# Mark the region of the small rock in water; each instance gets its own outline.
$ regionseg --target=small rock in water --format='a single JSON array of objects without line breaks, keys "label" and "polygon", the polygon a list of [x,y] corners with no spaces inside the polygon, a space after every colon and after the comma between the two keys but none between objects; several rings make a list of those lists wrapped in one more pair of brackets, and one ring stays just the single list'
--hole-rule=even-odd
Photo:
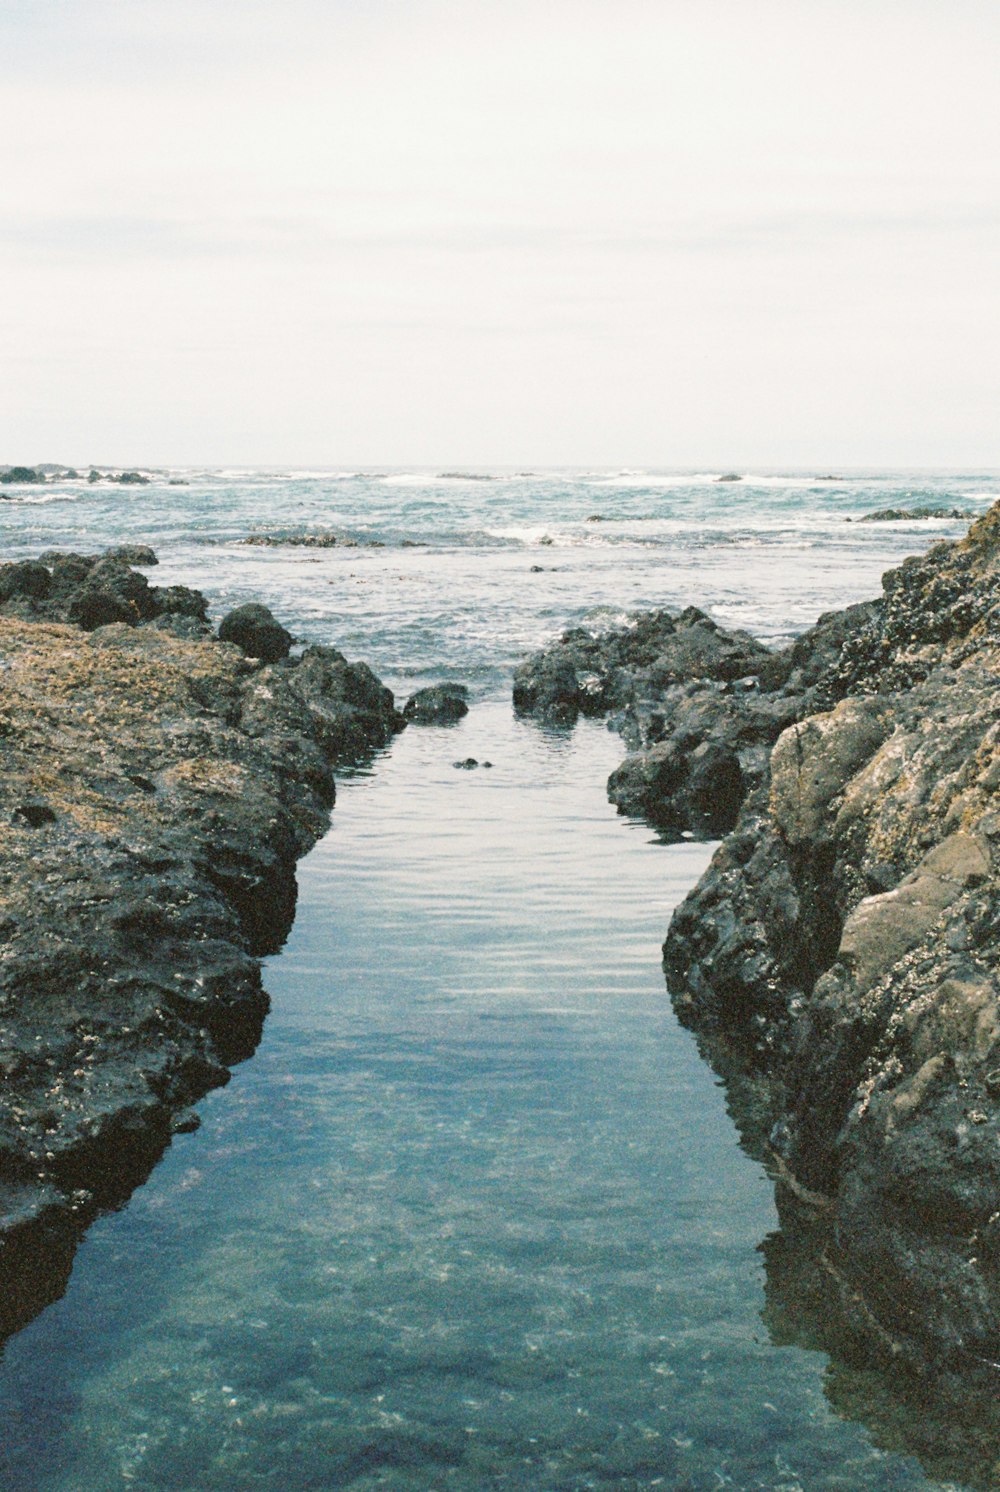
[{"label": "small rock in water", "polygon": [[454,768],[461,770],[472,770],[478,768],[480,764],[476,758],[472,757],[467,758],[453,763]]},{"label": "small rock in water", "polygon": [[[928,519],[969,520],[973,516],[971,512],[942,506],[931,506],[923,505],[911,509],[891,508],[879,510],[866,514],[855,520],[860,523],[914,521]],[[847,517],[846,522],[853,521]]]},{"label": "small rock in water", "polygon": [[468,714],[468,689],[463,684],[446,682],[422,688],[409,698],[403,708],[403,716],[408,722],[416,724],[452,724]]},{"label": "small rock in water", "polygon": [[717,478],[717,482],[726,483],[738,482],[742,480],[742,476],[737,473],[726,473],[721,475]]},{"label": "small rock in water", "polygon": [[141,544],[125,544],[106,550],[104,558],[118,560],[131,566],[153,566],[157,564],[158,560],[154,550],[149,546]]}]

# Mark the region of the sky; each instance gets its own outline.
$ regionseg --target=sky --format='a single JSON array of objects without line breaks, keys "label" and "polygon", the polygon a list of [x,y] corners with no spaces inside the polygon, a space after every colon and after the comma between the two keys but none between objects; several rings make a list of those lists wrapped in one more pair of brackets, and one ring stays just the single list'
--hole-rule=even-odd
[{"label": "sky", "polygon": [[1000,467],[1000,6],[977,0],[408,0],[2,0],[3,128],[0,134],[0,461],[142,464],[476,465]]}]

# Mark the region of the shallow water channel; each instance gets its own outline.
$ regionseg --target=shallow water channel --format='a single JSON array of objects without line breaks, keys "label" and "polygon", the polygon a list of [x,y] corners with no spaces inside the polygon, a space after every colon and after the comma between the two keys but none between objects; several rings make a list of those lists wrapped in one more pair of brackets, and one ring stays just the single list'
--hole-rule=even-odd
[{"label": "shallow water channel", "polygon": [[[299,915],[287,946],[266,971],[274,1005],[259,1052],[201,1104],[201,1131],[181,1137],[124,1210],[95,1224],[79,1252],[67,1295],[7,1345],[0,1370],[0,1484],[10,1492],[304,1492],[308,1489],[656,1488],[865,1489],[937,1487],[909,1457],[877,1448],[863,1427],[837,1418],[824,1393],[824,1355],[773,1346],[764,1325],[761,1242],[776,1225],[770,1182],[739,1148],[719,1084],[669,1010],[659,953],[671,910],[707,863],[709,846],[665,847],[605,804],[603,779],[622,754],[619,739],[589,722],[561,735],[513,721],[506,699],[479,704],[457,729],[409,729],[371,769],[343,780],[332,831],[302,865]],[[452,763],[473,756],[494,766],[460,771]]]}]

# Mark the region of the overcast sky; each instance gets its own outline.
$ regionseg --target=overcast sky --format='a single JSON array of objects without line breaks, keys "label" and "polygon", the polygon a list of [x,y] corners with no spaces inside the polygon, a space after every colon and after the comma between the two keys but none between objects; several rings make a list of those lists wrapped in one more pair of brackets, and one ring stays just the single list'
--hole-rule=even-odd
[{"label": "overcast sky", "polygon": [[143,463],[823,465],[1000,466],[1000,7],[987,0],[548,0],[3,0],[0,268],[0,460]]}]

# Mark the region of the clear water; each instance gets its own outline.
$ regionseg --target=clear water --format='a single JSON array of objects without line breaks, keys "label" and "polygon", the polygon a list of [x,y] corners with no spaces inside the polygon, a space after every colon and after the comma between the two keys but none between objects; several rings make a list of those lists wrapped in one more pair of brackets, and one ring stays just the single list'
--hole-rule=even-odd
[{"label": "clear water", "polygon": [[[56,501],[3,504],[5,554],[149,538],[165,560],[154,577],[202,585],[218,611],[238,596],[259,595],[301,634],[368,658],[395,687],[446,675],[473,683],[474,709],[456,729],[409,729],[370,768],[343,780],[331,832],[302,865],[300,911],[288,945],[266,970],[274,1006],[259,1053],[201,1105],[202,1130],[180,1138],[124,1211],[97,1221],[79,1252],[66,1296],[7,1344],[0,1367],[0,1486],[12,1492],[221,1492],[392,1489],[913,1489],[951,1486],[904,1451],[908,1438],[865,1425],[863,1381],[854,1408],[823,1354],[774,1345],[763,1322],[765,1267],[760,1245],[777,1228],[768,1178],[739,1148],[720,1087],[670,1013],[658,957],[670,912],[706,864],[709,846],[665,846],[609,809],[602,788],[621,743],[596,723],[550,733],[511,718],[508,669],[519,652],[577,618],[619,615],[623,606],[701,604],[722,619],[777,637],[829,607],[873,593],[887,563],[962,525],[845,526],[845,514],[932,500],[981,510],[1000,489],[998,478],[875,478],[838,485],[795,480],[734,488],[678,478],[592,476],[485,482],[194,474],[190,486],[125,492],[70,488]],[[367,524],[387,548],[313,551],[242,549],[232,541],[253,530],[328,527],[360,537]],[[471,755],[494,765],[467,773],[452,764]]]}]

